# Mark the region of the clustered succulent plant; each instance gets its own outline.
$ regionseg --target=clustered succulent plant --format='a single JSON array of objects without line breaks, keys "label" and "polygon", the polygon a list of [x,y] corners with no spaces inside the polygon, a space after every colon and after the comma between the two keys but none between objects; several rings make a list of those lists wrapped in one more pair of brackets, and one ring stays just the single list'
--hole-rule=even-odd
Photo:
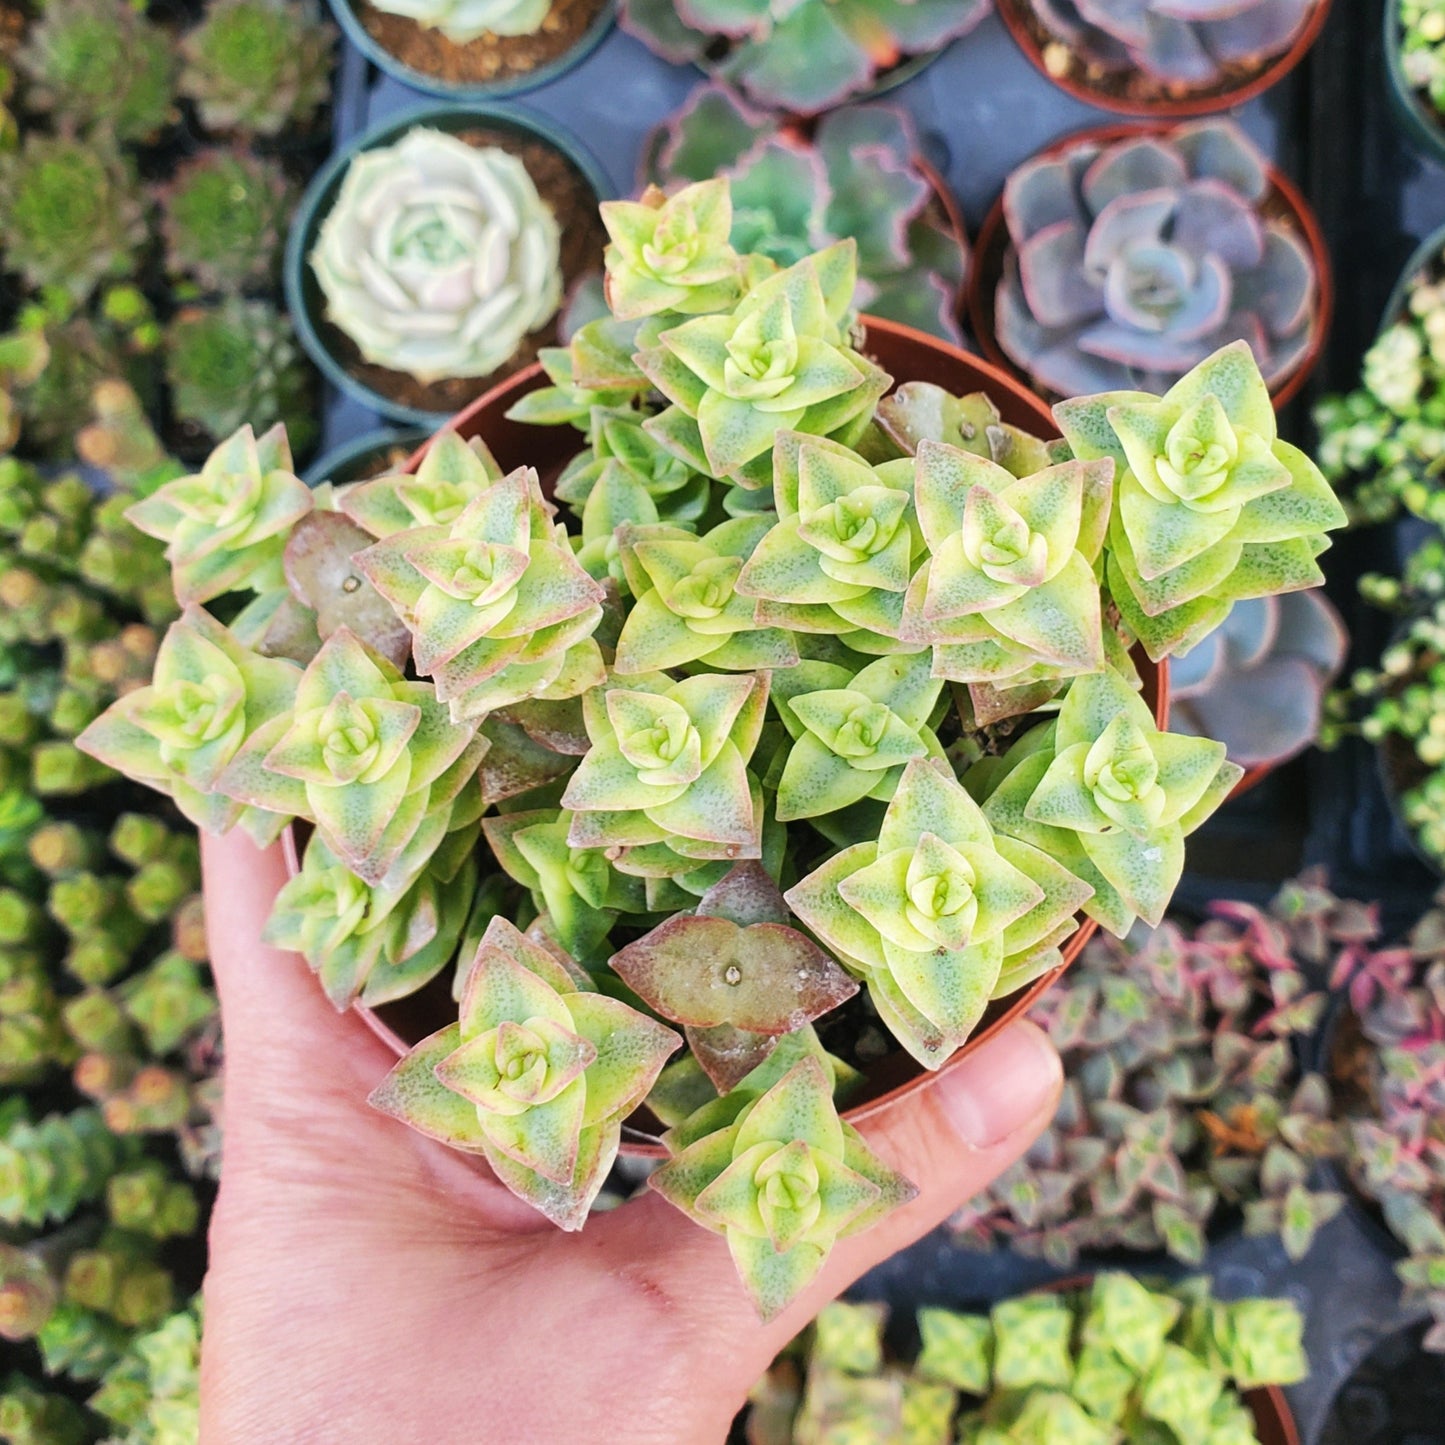
[{"label": "clustered succulent plant", "polygon": [[[170,1357],[159,1342],[177,1333],[166,1317],[198,1282],[173,1248],[203,1227],[201,1197],[191,1176],[213,1176],[218,1164],[216,1002],[207,982],[196,839],[173,815],[74,748],[73,738],[111,702],[144,686],[174,602],[161,550],[131,528],[121,514],[134,497],[124,490],[103,502],[73,473],[46,478],[13,457],[0,460],[0,884],[0,1079],[8,1090],[0,1112],[0,1325],[13,1371],[0,1394],[0,1431],[7,1439],[80,1442],[95,1439],[95,1421],[76,1406],[111,1372],[117,1387],[102,1389],[97,1406],[125,1430],[143,1359],[159,1372]],[[112,455],[115,481],[157,483],[175,473],[175,465],[134,439]],[[156,1395],[172,1392],[153,1372]]]},{"label": "clustered succulent plant", "polygon": [[201,23],[183,37],[178,92],[194,104],[206,129],[221,133],[275,137],[289,126],[308,127],[329,95],[334,27],[321,19],[313,0],[291,3],[286,0],[210,0]]},{"label": "clustered succulent plant", "polygon": [[296,196],[279,164],[242,151],[218,149],[202,152],[180,166],[162,196],[162,227],[168,267],[177,275],[191,277],[207,291],[242,290],[274,283],[282,244]]},{"label": "clustered succulent plant", "polygon": [[1247,769],[1276,766],[1301,752],[1316,740],[1323,717],[1326,694],[1341,671],[1349,639],[1340,615],[1320,590],[1250,600],[1237,605],[1223,624],[1171,665],[1171,723],[1177,731],[1223,740],[1229,758]]},{"label": "clustered succulent plant", "polygon": [[1143,938],[1122,942],[1100,936],[1039,1005],[1036,1014],[1062,1053],[1067,1081],[1055,1122],[1026,1155],[953,1220],[965,1241],[982,1246],[1006,1240],[1012,1249],[1068,1268],[1084,1253],[1124,1248],[1144,1252],[1163,1250],[1184,1263],[1198,1265],[1220,1210],[1240,1209],[1248,1234],[1280,1235],[1290,1256],[1298,1260],[1344,1201],[1312,1177],[1317,1162],[1336,1154],[1340,1136],[1330,1121],[1330,1092],[1323,1076],[1302,1072],[1296,1052],[1322,1018],[1327,995],[1310,987],[1303,970],[1335,967],[1340,958],[1372,945],[1379,931],[1378,911],[1334,899],[1314,877],[1288,883],[1266,911],[1237,903],[1216,903],[1211,919],[1194,929],[1168,922]]},{"label": "clustered succulent plant", "polygon": [[464,45],[485,35],[504,36],[532,35],[539,31],[551,8],[551,0],[386,0],[376,7],[386,13],[402,16],[412,20],[425,29],[434,29],[454,45]]},{"label": "clustered succulent plant", "polygon": [[1425,1338],[1426,1349],[1445,1352],[1445,1287],[1442,1283],[1442,1263],[1445,1259],[1445,1134],[1441,1078],[1445,1075],[1445,893],[1412,929],[1403,948],[1342,960],[1333,981],[1346,989],[1352,1012],[1336,1032],[1335,1063],[1342,1073],[1361,1082],[1346,1122],[1345,1152],[1351,1181],[1380,1208],[1389,1227],[1408,1253],[1396,1266],[1407,1301],[1425,1305],[1434,1323]]},{"label": "clustered succulent plant", "polygon": [[1361,524],[1388,521],[1402,509],[1439,525],[1445,518],[1445,490],[1439,486],[1436,463],[1445,444],[1445,290],[1434,265],[1409,281],[1401,314],[1390,319],[1364,358],[1360,387],[1346,395],[1323,398],[1313,414],[1320,437],[1319,456],[1324,473],[1340,490],[1353,521]]},{"label": "clustered succulent plant", "polygon": [[28,84],[27,103],[36,109],[57,113],[121,142],[143,141],[154,136],[174,118],[174,66],[170,37],[134,8],[110,0],[60,0],[46,5],[15,59]]},{"label": "clustered succulent plant", "polygon": [[733,195],[732,245],[740,252],[761,252],[785,266],[842,236],[857,241],[858,287],[855,303],[870,314],[896,320],[950,340],[958,340],[957,299],[968,265],[967,253],[936,208],[928,176],[919,169],[920,141],[906,111],[878,103],[828,111],[809,136],[750,106],[724,84],[713,82],[701,85],[678,111],[654,131],[644,146],[646,180],[666,188],[727,174]]},{"label": "clustered succulent plant", "polygon": [[[328,93],[330,28],[290,6],[227,0],[198,13],[182,37],[124,0],[57,0],[29,23],[13,60],[20,79],[0,156],[0,265],[20,282],[17,303],[0,322],[0,439],[32,458],[69,462],[97,384],[117,379],[133,387],[172,447],[194,452],[247,420],[290,419],[295,446],[307,445],[311,373],[296,355],[289,328],[274,306],[279,299],[278,259],[296,179],[321,158],[313,128],[311,149],[296,141]],[[185,93],[204,113],[178,105],[177,49],[196,52],[186,73],[195,81],[196,57],[204,50],[212,88],[234,86],[280,107],[260,126],[206,113],[195,84]],[[302,66],[306,84],[290,93],[285,76],[247,78],[266,71],[273,44],[281,46],[281,68]],[[257,140],[285,142],[285,161],[251,154]],[[190,138],[180,161],[173,126],[184,118]],[[224,128],[226,144],[203,145],[207,126]],[[0,89],[9,92],[9,69],[0,66]],[[163,244],[167,275],[156,266]]]},{"label": "clustered succulent plant", "polygon": [[[878,406],[892,380],[867,358],[854,314],[855,246],[842,241],[787,266],[735,250],[727,179],[605,205],[609,313],[545,356],[551,377],[513,415],[576,427],[590,442],[557,483],[579,526],[570,529],[527,465],[505,474],[485,446],[443,431],[416,472],[309,491],[294,477],[283,433],[237,432],[195,473],[161,485],[127,514],[165,546],[181,614],[159,646],[154,681],[113,705],[80,736],[82,749],[166,793],[199,826],[270,840],[293,819],[312,828],[300,871],[280,897],[268,936],[302,953],[338,1005],[411,992],[452,964],[459,1017],[416,1045],[373,1096],[380,1109],[487,1161],[503,1183],[565,1229],[580,1228],[635,1109],[649,1108],[670,1155],[650,1185],[704,1226],[723,1234],[759,1312],[771,1317],[817,1273],[832,1246],[912,1194],[839,1115],[836,1094],[856,1081],[860,1035],[885,1029],[926,1068],[939,1068],[977,1025],[988,1003],[1056,966],[1082,912],[1122,936],[1138,916],[1157,923],[1183,868],[1183,841],[1239,779],[1220,743],[1163,732],[1140,694],[1130,643],[1165,657],[1191,629],[1105,595],[1139,515],[1172,538],[1185,585],[1175,617],[1222,619],[1234,598],[1302,586],[1334,504],[1310,463],[1275,440],[1266,388],[1242,343],[1206,362],[1164,399],[1106,395],[1059,408],[1066,441],[1050,444],[999,424],[987,401],[916,388]],[[1193,566],[1218,551],[1237,578]]]},{"label": "clustered succulent plant", "polygon": [[620,23],[658,54],[675,63],[702,63],[759,105],[794,114],[815,115],[869,89],[909,57],[937,51],[972,29],[989,10],[985,0],[804,0],[784,6],[773,0],[746,0],[732,4],[711,0],[690,0],[677,6],[670,0],[624,0]]},{"label": "clustered succulent plant", "polygon": [[1445,115],[1445,6],[1438,0],[1394,0],[1398,14],[1401,65],[1406,81],[1412,89],[1418,91],[1434,112]]},{"label": "clustered succulent plant", "polygon": [[749,1445],[840,1445],[853,1441],[898,1441],[908,1445],[1114,1445],[1118,1442],[1195,1441],[1212,1445],[1252,1445],[1258,1422],[1246,1394],[1264,1385],[1297,1383],[1307,1373],[1299,1309],[1288,1299],[1248,1298],[1228,1302],[1213,1298],[1208,1280],[1196,1277],[1157,1291],[1124,1273],[1101,1273],[1079,1289],[1006,1298],[981,1315],[929,1305],[916,1314],[921,1345],[912,1359],[893,1358],[881,1338],[888,1314],[883,1306],[838,1302],[828,1306],[755,1387],[744,1425]]},{"label": "clustered succulent plant", "polygon": [[1269,211],[1271,184],[1264,157],[1233,121],[1209,120],[1103,142],[1084,137],[1019,166],[1005,185],[1003,207],[1010,241],[995,299],[995,332],[1003,351],[1039,385],[1058,395],[1131,387],[1160,391],[1219,347],[1240,339],[1248,342],[1271,389],[1289,379],[1318,339],[1320,286],[1310,251],[1293,223]]},{"label": "clustered succulent plant", "polygon": [[152,1330],[137,1337],[120,1360],[106,1371],[88,1405],[111,1424],[113,1439],[120,1445],[192,1445],[199,1437],[199,1366],[201,1310],[199,1297],[186,1309],[173,1314]]},{"label": "clustered succulent plant", "polygon": [[147,237],[145,205],[132,164],[107,141],[98,137],[86,140],[30,133],[20,149],[0,157],[0,231],[6,268],[18,271],[32,288],[54,287],[83,302],[102,280],[131,274]]},{"label": "clustered succulent plant", "polygon": [[1306,26],[1320,0],[1144,0],[1124,5],[1093,0],[1029,0],[1034,14],[1048,32],[1092,69],[1105,72],[1138,71],[1167,94],[1213,89],[1250,79],[1268,62],[1289,49]]},{"label": "clustered succulent plant", "polygon": [[446,132],[419,125],[406,131],[399,141],[359,153],[349,164],[308,261],[325,298],[327,316],[357,347],[365,360],[429,382],[445,378],[486,376],[505,364],[526,335],[551,319],[562,301],[558,223],[521,160],[500,148],[474,146]]}]

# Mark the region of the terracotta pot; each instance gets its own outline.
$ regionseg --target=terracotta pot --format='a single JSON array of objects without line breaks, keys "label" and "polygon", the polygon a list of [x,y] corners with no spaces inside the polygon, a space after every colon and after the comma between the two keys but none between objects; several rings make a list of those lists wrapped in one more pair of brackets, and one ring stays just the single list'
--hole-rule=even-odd
[{"label": "terracotta pot", "polygon": [[[894,322],[865,317],[866,339],[863,349],[898,381],[926,380],[958,393],[986,390],[1007,423],[1052,436],[1054,429],[1048,408],[1018,382],[963,350]],[[538,470],[545,486],[580,448],[580,433],[567,426],[540,427],[507,419],[505,412],[522,396],[549,383],[540,366],[532,366],[482,396],[447,424],[464,437],[483,436],[504,471],[528,464]],[[377,1035],[399,1055],[455,1016],[449,978],[444,975],[410,997],[369,1010],[358,1010]],[[974,1035],[941,1068],[951,1069],[1014,1019],[1026,1013],[1080,953],[1098,925],[1084,918],[1079,929],[1063,946],[1064,963],[1015,994],[992,1004]],[[900,1048],[868,1070],[859,1100],[843,1116],[856,1123],[928,1083],[932,1076]],[[1168,721],[1168,662],[1156,666],[1141,658],[1145,698],[1162,728]],[[624,1131],[623,1151],[638,1156],[660,1156],[664,1151],[652,1132],[635,1126]],[[296,846],[288,831],[288,861],[296,868]],[[425,452],[424,446],[408,461],[408,469],[416,468]]]},{"label": "terracotta pot", "polygon": [[[1329,334],[1335,297],[1333,269],[1325,239],[1311,206],[1293,182],[1271,163],[1266,168],[1271,190],[1264,203],[1265,211],[1290,222],[1309,250],[1317,279],[1318,303],[1311,347],[1292,373],[1270,390],[1277,410],[1294,398],[1317,364]],[[1011,243],[1000,195],[990,210],[980,230],[974,250],[967,298],[969,327],[974,339],[989,359],[1015,377],[1029,381],[1028,374],[1003,352],[996,338],[994,321],[996,292]],[[1090,128],[1064,137],[1037,153],[1042,157],[1052,157],[1086,140],[1106,144],[1135,136],[1167,136],[1174,128],[1168,124],[1119,124]]]},{"label": "terracotta pot", "polygon": [[[1242,1399],[1253,1415],[1259,1445],[1301,1445],[1301,1438],[1290,1407],[1282,1389],[1278,1386],[1270,1385],[1242,1392]],[[1029,1294],[1048,1294],[1071,1293],[1089,1287],[1095,1277],[1091,1274],[1080,1274],[1063,1278],[1025,1292]]]},{"label": "terracotta pot", "polygon": [[1296,67],[1318,37],[1328,17],[1331,0],[1320,0],[1292,45],[1269,61],[1251,78],[1231,87],[1213,87],[1172,97],[1164,95],[1137,99],[1112,93],[1108,87],[1067,74],[1055,75],[1046,65],[1037,34],[1030,22],[1034,14],[1029,0],[998,0],[997,9],[1014,39],[1031,63],[1057,87],[1090,105],[1121,114],[1154,117],[1185,118],[1227,111],[1270,89]]}]

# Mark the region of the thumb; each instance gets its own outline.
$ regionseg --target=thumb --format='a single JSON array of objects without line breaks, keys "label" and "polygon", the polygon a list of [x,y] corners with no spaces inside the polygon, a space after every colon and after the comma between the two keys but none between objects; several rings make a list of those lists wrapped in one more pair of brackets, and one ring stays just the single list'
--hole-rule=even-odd
[{"label": "thumb", "polygon": [[742,1388],[748,1387],[776,1353],[828,1302],[869,1269],[934,1228],[1018,1159],[1044,1130],[1054,1115],[1063,1083],[1057,1050],[1035,1025],[1020,1020],[987,1041],[920,1090],[881,1110],[858,1126],[870,1146],[883,1160],[918,1185],[918,1196],[868,1230],[838,1242],[817,1279],[775,1319],[761,1326],[736,1276],[725,1241],[696,1225],[653,1193],[592,1221],[589,1227],[607,1236],[605,1247],[683,1306],[696,1301],[702,1330],[720,1331],[736,1354]]}]

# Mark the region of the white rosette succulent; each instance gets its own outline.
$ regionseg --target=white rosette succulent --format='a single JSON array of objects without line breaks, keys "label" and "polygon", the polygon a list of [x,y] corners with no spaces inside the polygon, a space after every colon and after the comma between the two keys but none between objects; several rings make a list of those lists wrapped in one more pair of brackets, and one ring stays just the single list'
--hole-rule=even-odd
[{"label": "white rosette succulent", "polygon": [[419,382],[488,375],[507,362],[525,336],[555,315],[562,296],[559,226],[521,161],[501,149],[474,146],[433,128],[417,127],[391,145],[362,152],[351,163],[310,257],[331,321],[355,343],[366,361],[414,376]]},{"label": "white rosette succulent", "polygon": [[436,29],[453,44],[463,45],[488,32],[499,37],[536,34],[552,7],[552,0],[380,0],[374,8],[411,19],[424,28]]}]

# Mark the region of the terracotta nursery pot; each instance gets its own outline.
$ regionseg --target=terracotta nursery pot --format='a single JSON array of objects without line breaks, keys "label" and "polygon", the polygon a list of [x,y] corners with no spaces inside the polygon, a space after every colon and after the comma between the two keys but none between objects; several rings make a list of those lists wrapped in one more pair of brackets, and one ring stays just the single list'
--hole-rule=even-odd
[{"label": "terracotta nursery pot", "polygon": [[[1050,437],[1057,433],[1046,405],[1010,377],[958,348],[896,323],[865,317],[866,339],[861,347],[899,382],[928,381],[960,394],[986,390],[1006,422]],[[533,365],[478,398],[447,425],[465,438],[483,437],[505,471],[528,465],[537,468],[545,491],[564,465],[581,447],[580,433],[566,426],[542,427],[510,420],[504,414],[524,395],[549,383],[540,365]],[[443,973],[415,995],[360,1012],[372,1029],[398,1056],[456,1016],[449,976]],[[1078,931],[1063,945],[1064,963],[1013,995],[991,1004],[975,1034],[941,1068],[950,1069],[1013,1020],[1027,1012],[1080,953],[1097,928],[1092,919],[1081,919]],[[842,1116],[855,1123],[927,1084],[932,1076],[900,1048],[867,1069],[859,1098]],[[1168,663],[1149,663],[1139,655],[1145,698],[1162,729],[1168,721]],[[644,1113],[624,1129],[622,1150],[635,1156],[659,1156],[664,1152],[656,1137],[654,1121]],[[296,840],[288,829],[285,847],[293,873],[299,866]],[[424,453],[423,447],[407,462],[414,470]]]},{"label": "terracotta nursery pot", "polygon": [[[1138,116],[1184,118],[1216,113],[1232,109],[1272,88],[1297,66],[1316,41],[1328,17],[1331,0],[1318,0],[1305,24],[1287,48],[1268,59],[1260,69],[1233,80],[1197,88],[1182,88],[1172,93],[1161,86],[1155,93],[1131,93],[1123,84],[1110,84],[1110,75],[1126,79],[1139,73],[1131,69],[1111,71],[1100,65],[1092,68],[1080,62],[1063,37],[1052,36],[1035,14],[1031,0],[998,0],[997,9],[1013,38],[1035,68],[1060,89],[1090,105],[1121,114]],[[1061,70],[1049,64],[1044,49],[1061,46],[1074,62]]]},{"label": "terracotta nursery pot", "polygon": [[[1270,162],[1265,168],[1271,189],[1262,206],[1268,218],[1284,221],[1293,228],[1310,253],[1318,290],[1317,310],[1310,347],[1293,370],[1270,390],[1277,411],[1296,396],[1320,360],[1328,337],[1336,299],[1333,268],[1324,235],[1310,204],[1292,180]],[[1001,193],[987,214],[974,247],[967,297],[967,312],[970,334],[989,359],[1010,375],[1033,384],[1025,371],[1002,350],[996,338],[994,302],[1011,244]],[[1037,153],[1037,158],[1052,158],[1083,142],[1110,144],[1133,137],[1169,136],[1173,125],[1118,123],[1083,130],[1064,137]]]}]

